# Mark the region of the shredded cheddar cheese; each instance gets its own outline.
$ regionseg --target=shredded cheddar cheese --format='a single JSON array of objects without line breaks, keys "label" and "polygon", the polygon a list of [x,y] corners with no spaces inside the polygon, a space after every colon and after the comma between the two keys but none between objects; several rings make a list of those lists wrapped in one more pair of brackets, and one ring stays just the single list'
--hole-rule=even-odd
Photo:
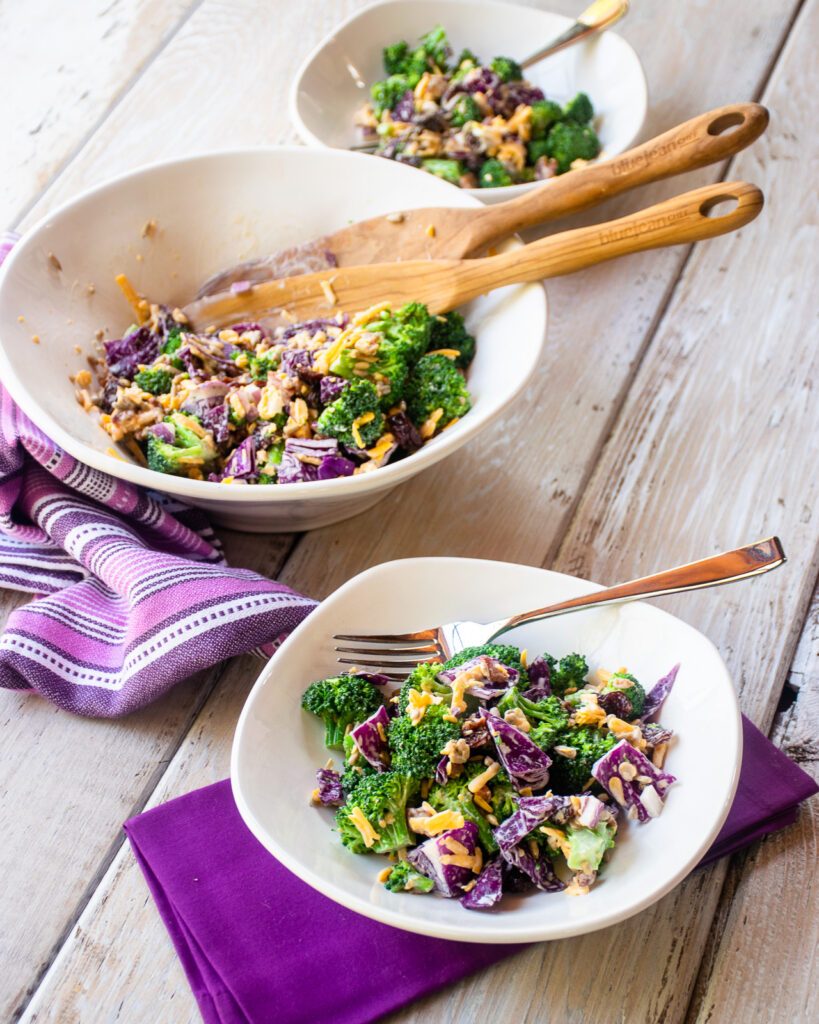
[{"label": "shredded cheddar cheese", "polygon": [[370,849],[380,837],[359,807],[355,807],[350,813],[348,818],[361,835],[366,847]]}]

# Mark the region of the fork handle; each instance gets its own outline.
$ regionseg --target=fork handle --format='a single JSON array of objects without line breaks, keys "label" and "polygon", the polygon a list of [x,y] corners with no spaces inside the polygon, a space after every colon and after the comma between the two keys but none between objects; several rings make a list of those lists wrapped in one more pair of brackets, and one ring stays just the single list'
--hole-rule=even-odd
[{"label": "fork handle", "polygon": [[618,603],[715,586],[743,579],[766,572],[783,564],[786,557],[779,538],[774,536],[750,545],[559,603],[514,616],[506,620],[487,642],[491,641],[506,632],[521,625],[590,607],[613,603]]}]

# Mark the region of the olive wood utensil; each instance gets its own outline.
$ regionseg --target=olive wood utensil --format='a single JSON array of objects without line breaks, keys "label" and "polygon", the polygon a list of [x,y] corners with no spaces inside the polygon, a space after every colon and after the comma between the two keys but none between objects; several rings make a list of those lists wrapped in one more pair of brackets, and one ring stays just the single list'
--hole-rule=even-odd
[{"label": "olive wood utensil", "polygon": [[615,157],[551,179],[515,199],[482,208],[427,208],[399,211],[358,222],[329,235],[271,255],[247,261],[217,273],[202,285],[196,298],[228,290],[234,283],[261,281],[324,269],[394,261],[399,253],[401,259],[456,259],[468,257],[524,228],[533,227],[594,206],[607,199],[646,184],[724,160],[750,145],[763,133],[769,121],[768,111],[757,103],[742,103],[720,107],[691,119],[661,135]]},{"label": "olive wood utensil", "polygon": [[[346,267],[256,284],[240,294],[227,292],[197,300],[183,309],[195,328],[218,327],[284,310],[301,321],[313,316],[327,316],[342,310],[351,312],[388,302],[396,306],[413,300],[426,304],[432,313],[443,313],[499,287],[568,274],[623,255],[655,248],[698,241],[734,231],[752,221],[762,209],[764,198],[759,188],[744,182],[714,184],[697,189],[617,220],[556,234],[503,254],[467,260],[415,260],[396,263]],[[719,204],[734,201],[734,208],[720,216],[708,216]]]},{"label": "olive wood utensil", "polygon": [[548,606],[492,623],[455,622],[411,633],[371,635],[337,635],[332,638],[346,645],[336,647],[339,663],[367,669],[378,668],[396,680],[403,680],[420,660],[435,661],[448,658],[466,647],[487,644],[520,625],[595,606],[618,603],[711,587],[760,575],[785,563],[786,557],[779,538],[774,536],[747,546]]}]

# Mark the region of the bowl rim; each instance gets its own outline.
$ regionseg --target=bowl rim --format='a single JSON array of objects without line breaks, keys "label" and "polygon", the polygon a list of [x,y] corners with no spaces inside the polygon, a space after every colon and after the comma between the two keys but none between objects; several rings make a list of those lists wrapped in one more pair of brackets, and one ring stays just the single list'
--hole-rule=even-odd
[{"label": "bowl rim", "polygon": [[[332,146],[313,133],[303,121],[299,108],[299,94],[302,81],[309,67],[339,31],[358,21],[377,8],[388,6],[411,6],[416,0],[376,0],[358,9],[335,25],[309,53],[300,64],[291,83],[288,98],[288,112],[296,132],[305,144],[311,147],[344,151],[343,147]],[[617,37],[634,61],[641,82],[639,120],[632,136],[619,151],[594,162],[603,163],[630,148],[640,135],[644,126],[648,108],[648,81],[642,61],[635,48],[621,34],[609,29],[605,34]],[[477,198],[484,203],[489,203],[512,199],[547,183],[542,181],[516,183],[510,186],[491,188],[459,188],[458,191]],[[508,13],[517,10],[536,11],[560,19],[566,29],[574,21],[571,17],[550,10],[496,0],[480,0],[479,6],[491,8]],[[448,0],[446,2],[466,7],[475,5],[477,0]]]},{"label": "bowl rim", "polygon": [[[115,458],[74,438],[30,392],[18,375],[0,337],[0,379],[24,414],[62,449],[81,463],[110,476],[150,490],[163,492],[194,503],[201,502],[260,505],[288,503],[307,499],[355,497],[390,489],[453,453],[503,412],[505,405],[500,405],[480,420],[465,416],[452,430],[443,433],[413,455],[371,473],[322,481],[300,482],[281,487],[232,486],[204,480],[158,474],[134,462]],[[310,154],[309,146],[290,144],[202,150],[183,156],[146,163],[117,175],[79,192],[50,209],[22,234],[0,267],[0,296],[16,263],[54,221],[73,208],[132,179],[171,167],[215,159],[243,158],[291,153]],[[542,357],[548,329],[549,309],[544,281],[518,286],[539,292],[543,306],[543,327],[538,356]],[[368,159],[366,155],[333,148],[334,158],[356,162]],[[529,379],[530,374],[519,379],[508,401],[519,395]],[[464,195],[463,206],[477,209],[483,205],[474,197]],[[416,169],[393,163],[399,174],[410,174]],[[523,244],[517,234],[511,237],[518,248]]]},{"label": "bowl rim", "polygon": [[[710,829],[702,835],[696,849],[674,873],[625,911],[613,908],[593,923],[565,919],[545,926],[509,927],[505,930],[486,931],[480,923],[468,917],[464,924],[429,924],[422,918],[409,920],[399,912],[376,906],[351,894],[331,878],[323,877],[281,848],[256,818],[242,792],[239,762],[244,730],[260,692],[276,671],[280,654],[298,645],[309,628],[310,617],[304,620],[284,641],[258,675],[244,703],[235,728],[230,755],[230,780],[233,797],[244,823],[264,848],[294,874],[322,895],[357,913],[380,923],[418,934],[454,941],[505,944],[546,941],[595,932],[627,920],[656,903],[691,873],[718,834],[728,817],[738,786],[742,761],[743,734],[739,700],[728,669],[714,643],[693,625],[646,601],[631,602],[697,633],[715,657],[733,713],[731,717],[731,736],[736,752],[730,778],[721,809]],[[591,592],[603,589],[603,585],[575,576],[536,566],[485,559],[462,558],[455,556],[421,556],[378,563],[348,579],[322,602],[342,602],[353,588],[376,573],[398,571],[408,564],[425,563],[431,573],[439,573],[463,562],[480,563],[488,574],[496,566],[536,569],[549,575],[584,582]]]}]

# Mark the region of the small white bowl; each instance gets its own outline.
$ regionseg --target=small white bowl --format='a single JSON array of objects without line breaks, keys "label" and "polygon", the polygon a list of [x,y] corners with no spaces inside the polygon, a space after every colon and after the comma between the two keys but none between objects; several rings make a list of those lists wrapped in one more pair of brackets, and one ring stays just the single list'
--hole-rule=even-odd
[{"label": "small white bowl", "polygon": [[[300,136],[309,145],[345,149],[362,142],[353,120],[355,112],[367,101],[372,83],[385,77],[381,53],[385,45],[403,39],[411,43],[439,23],[446,29],[455,52],[468,47],[485,61],[499,55],[523,59],[564,31],[572,22],[571,18],[537,9],[486,0],[381,0],[346,19],[306,58],[294,81],[290,96],[290,115]],[[550,97],[564,103],[580,91],[586,91],[594,104],[603,160],[625,151],[637,137],[644,122],[647,105],[647,87],[644,71],[635,50],[621,37],[610,30],[567,49],[527,69],[524,75]],[[545,183],[535,181],[496,189],[460,189],[489,203],[507,200]]]},{"label": "small white bowl", "polygon": [[[511,403],[539,362],[545,339],[547,312],[544,288],[538,284],[504,288],[463,307],[469,328],[477,337],[477,355],[467,374],[474,407],[465,417],[414,455],[369,474],[318,482],[273,486],[226,485],[157,474],[123,456],[113,455],[109,435],[78,405],[69,376],[84,367],[84,354],[93,349],[95,331],[105,326],[113,337],[128,324],[130,311],[113,278],[125,271],[137,289],[156,301],[183,305],[210,274],[235,262],[310,240],[356,221],[401,208],[432,206],[479,207],[476,199],[453,191],[444,181],[391,162],[350,153],[291,147],[216,153],[151,166],[126,175],[83,194],[42,219],[16,246],[0,271],[0,377],[24,412],[48,435],[81,462],[119,478],[166,493],[207,510],[216,522],[238,529],[264,532],[297,531],[324,526],[364,511],[405,480],[451,454],[484,429]],[[157,234],[143,239],[142,228],[150,218],[157,222]],[[57,272],[47,254],[54,253],[63,267]],[[509,359],[510,339],[514,341],[515,359]]]},{"label": "small white bowl", "polygon": [[539,894],[506,898],[496,913],[467,912],[456,900],[387,892],[375,879],[386,858],[350,855],[332,830],[332,812],[308,805],[316,770],[328,760],[321,723],[300,709],[300,697],[309,682],[338,672],[331,638],[335,633],[404,632],[461,619],[488,621],[599,589],[587,581],[537,568],[496,562],[450,558],[417,558],[381,564],[352,579],[324,601],[278,650],[258,679],[239,718],[232,751],[231,776],[234,796],[243,819],[262,844],[291,871],[323,894],[360,914],[408,931],[459,941],[510,943],[556,939],[586,933],[620,922],[657,901],[693,869],[720,830],[733,800],[741,759],[741,723],[736,696],[727,670],[715,647],[693,627],[644,602],[597,608],[527,625],[502,638],[529,650],[531,658],[545,650],[558,657],[577,650],[587,655],[591,670],[625,664],[639,679],[652,684],[679,662],[681,666],[675,686],[661,713],[661,721],[675,731],[665,767],[680,780],[671,788],[662,815],[644,826],[625,822],[610,861],[587,897]]}]

